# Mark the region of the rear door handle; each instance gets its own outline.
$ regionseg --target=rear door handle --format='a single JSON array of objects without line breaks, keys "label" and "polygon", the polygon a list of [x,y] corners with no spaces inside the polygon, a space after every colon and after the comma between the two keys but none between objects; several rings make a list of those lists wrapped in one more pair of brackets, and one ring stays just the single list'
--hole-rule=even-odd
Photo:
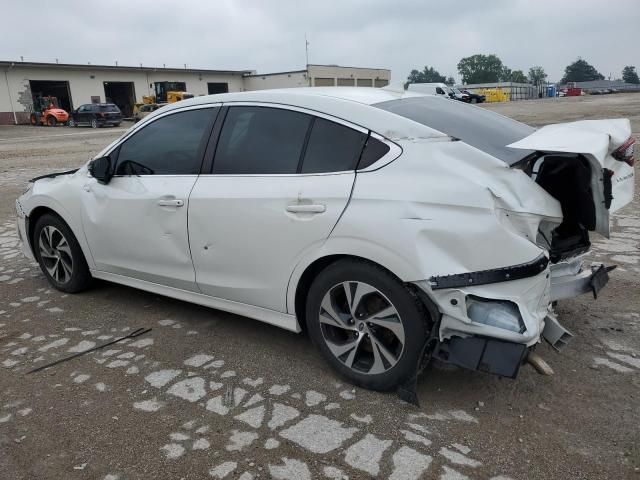
[{"label": "rear door handle", "polygon": [[326,211],[326,206],[321,204],[294,204],[292,205],[288,205],[286,208],[287,211],[293,213],[322,213]]},{"label": "rear door handle", "polygon": [[181,207],[184,205],[184,201],[179,199],[159,199],[157,203],[158,206],[166,206]]}]

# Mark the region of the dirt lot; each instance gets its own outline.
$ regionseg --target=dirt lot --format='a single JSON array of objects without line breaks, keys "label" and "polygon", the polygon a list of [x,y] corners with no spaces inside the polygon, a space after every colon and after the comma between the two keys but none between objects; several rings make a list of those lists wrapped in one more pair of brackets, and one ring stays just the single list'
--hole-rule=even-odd
[{"label": "dirt lot", "polygon": [[[265,478],[288,479],[331,478],[550,479],[597,479],[640,478],[640,218],[638,198],[615,217],[613,239],[594,238],[594,259],[620,265],[597,301],[588,296],[559,304],[560,321],[577,337],[560,355],[543,343],[537,350],[555,370],[554,376],[540,376],[526,365],[515,382],[462,370],[430,369],[419,382],[420,409],[401,402],[396,396],[355,389],[336,377],[313,349],[308,338],[239,317],[103,282],[84,294],[66,295],[51,289],[37,267],[19,255],[12,203],[31,177],[80,165],[124,130],[0,127],[0,453],[0,477],[10,479],[136,479]],[[556,99],[486,106],[493,110],[535,125],[585,118],[631,117],[636,135],[640,132],[640,93],[597,97]],[[30,376],[27,370],[118,337],[142,326],[154,329],[148,334]]]}]

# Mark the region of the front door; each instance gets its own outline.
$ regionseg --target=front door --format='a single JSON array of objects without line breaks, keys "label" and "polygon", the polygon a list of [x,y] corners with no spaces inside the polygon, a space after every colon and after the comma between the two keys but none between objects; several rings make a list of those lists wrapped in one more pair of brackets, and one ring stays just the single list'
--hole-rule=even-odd
[{"label": "front door", "polygon": [[115,175],[108,184],[101,184],[91,177],[87,179],[83,201],[83,227],[97,270],[188,290],[195,290],[195,275],[190,253],[187,226],[189,194],[195,183],[201,167],[203,152],[218,109],[209,107],[183,110],[160,117],[132,134],[110,154],[115,165]]},{"label": "front door", "polygon": [[211,174],[200,176],[190,197],[189,214],[189,231],[197,283],[202,292],[209,295],[286,313],[286,293],[289,279],[296,265],[304,255],[322,246],[346,207],[355,177],[355,167],[366,137],[363,131],[305,113],[286,109],[247,105],[230,107],[220,134]]}]

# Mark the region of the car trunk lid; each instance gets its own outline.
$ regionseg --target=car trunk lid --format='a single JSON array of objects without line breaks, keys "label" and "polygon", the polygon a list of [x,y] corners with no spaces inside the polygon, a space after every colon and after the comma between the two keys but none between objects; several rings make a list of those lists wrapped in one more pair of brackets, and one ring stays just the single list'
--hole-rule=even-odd
[{"label": "car trunk lid", "polygon": [[512,148],[536,151],[544,155],[553,155],[554,160],[565,158],[567,162],[575,161],[576,155],[584,156],[590,167],[590,184],[595,212],[595,225],[592,229],[605,236],[609,237],[609,215],[632,201],[634,192],[633,141],[629,120],[625,119],[613,119],[611,120],[589,120],[550,125],[541,128],[530,135],[507,146]]}]

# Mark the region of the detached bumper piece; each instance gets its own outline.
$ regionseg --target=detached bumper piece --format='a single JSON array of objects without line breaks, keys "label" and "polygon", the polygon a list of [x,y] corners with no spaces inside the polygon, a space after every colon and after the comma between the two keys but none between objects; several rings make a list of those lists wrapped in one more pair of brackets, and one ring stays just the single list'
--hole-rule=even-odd
[{"label": "detached bumper piece", "polygon": [[487,270],[457,274],[438,276],[434,276],[429,279],[432,290],[451,288],[456,288],[496,283],[514,280],[536,276],[546,269],[549,260],[545,255],[541,255],[532,261],[517,265]]},{"label": "detached bumper piece", "polygon": [[480,337],[471,337],[467,338],[453,337],[447,342],[441,343],[433,356],[442,361],[465,368],[509,378],[515,378],[526,356],[528,350],[527,345]]},{"label": "detached bumper piece", "polygon": [[551,300],[555,301],[574,297],[585,293],[592,292],[595,300],[601,290],[609,281],[609,272],[616,268],[616,266],[606,266],[601,264],[592,266],[590,269],[586,269],[575,274],[556,276],[552,274],[551,283]]}]

